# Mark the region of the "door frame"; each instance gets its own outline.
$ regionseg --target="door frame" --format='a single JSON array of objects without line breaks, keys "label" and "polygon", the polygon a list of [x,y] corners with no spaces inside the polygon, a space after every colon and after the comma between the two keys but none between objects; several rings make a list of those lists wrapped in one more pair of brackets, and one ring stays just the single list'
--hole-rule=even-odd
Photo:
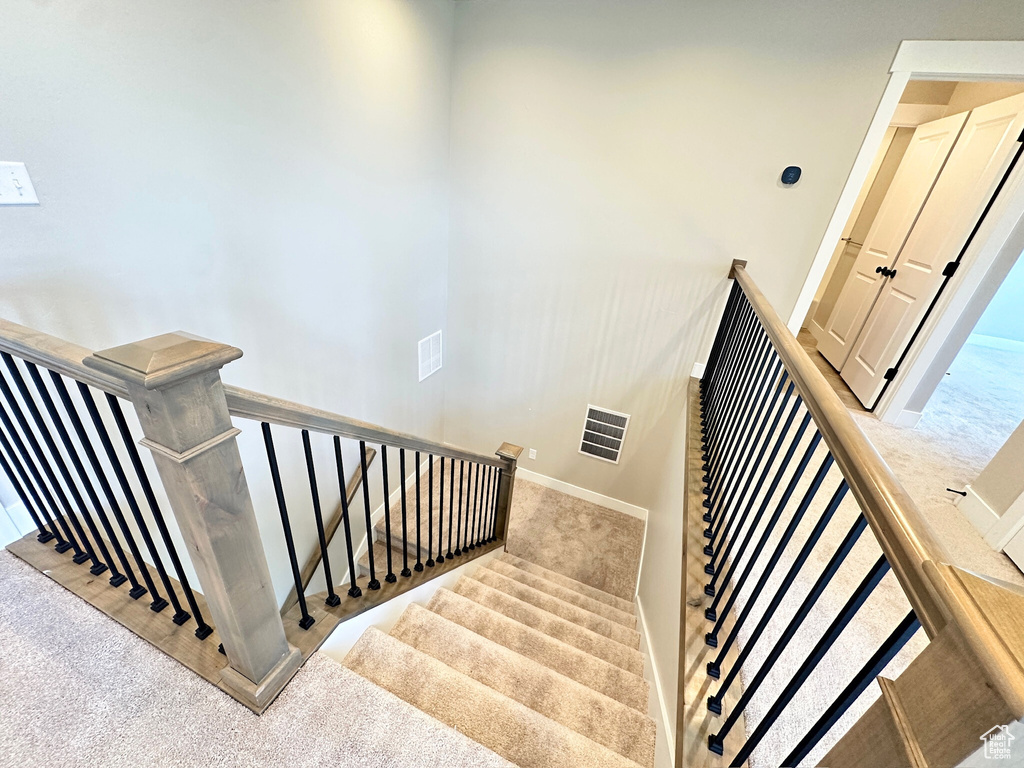
[{"label": "door frame", "polygon": [[[845,185],[818,248],[788,323],[794,335],[800,330],[831,260],[834,251],[859,197],[906,85],[912,79],[951,80],[1024,80],[1024,41],[902,41],[889,70],[890,76]],[[991,267],[998,254],[990,254],[993,258],[973,258],[960,269],[943,293],[907,355],[900,374],[882,396],[874,410],[880,420],[912,426],[921,414],[907,409],[908,405],[928,379],[928,370],[954,329],[956,321],[971,302],[974,292],[987,276],[979,272]],[[971,250],[978,253],[1005,229],[1010,194],[1005,194],[993,209]],[[1023,219],[1011,221],[1003,239],[1017,240],[1014,230],[1024,228]],[[1022,174],[1017,171],[1013,180],[1019,187]]]}]

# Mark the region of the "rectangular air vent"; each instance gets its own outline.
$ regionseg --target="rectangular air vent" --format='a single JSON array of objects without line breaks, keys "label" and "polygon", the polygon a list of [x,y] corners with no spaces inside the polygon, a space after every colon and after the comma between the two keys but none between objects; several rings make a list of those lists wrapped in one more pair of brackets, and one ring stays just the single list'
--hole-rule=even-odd
[{"label": "rectangular air vent", "polygon": [[579,452],[612,463],[618,463],[630,415],[588,405]]},{"label": "rectangular air vent", "polygon": [[418,357],[419,381],[422,381],[442,367],[442,333],[440,330],[419,341],[418,346]]}]

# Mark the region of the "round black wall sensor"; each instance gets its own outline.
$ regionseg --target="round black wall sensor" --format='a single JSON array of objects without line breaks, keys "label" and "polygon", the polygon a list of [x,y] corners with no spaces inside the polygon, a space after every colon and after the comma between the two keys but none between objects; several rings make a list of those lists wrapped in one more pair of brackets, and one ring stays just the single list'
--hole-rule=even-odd
[{"label": "round black wall sensor", "polygon": [[789,186],[796,184],[799,180],[801,176],[801,168],[797,166],[789,166],[782,171],[781,180],[782,184]]}]

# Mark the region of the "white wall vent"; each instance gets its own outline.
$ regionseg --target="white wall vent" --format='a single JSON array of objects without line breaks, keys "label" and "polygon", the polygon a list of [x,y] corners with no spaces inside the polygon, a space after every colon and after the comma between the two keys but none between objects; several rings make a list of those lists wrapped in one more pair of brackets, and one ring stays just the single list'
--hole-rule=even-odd
[{"label": "white wall vent", "polygon": [[419,382],[423,380],[434,373],[442,367],[442,333],[440,330],[419,341],[418,346],[418,358]]},{"label": "white wall vent", "polygon": [[579,452],[612,463],[618,464],[630,416],[588,404]]}]

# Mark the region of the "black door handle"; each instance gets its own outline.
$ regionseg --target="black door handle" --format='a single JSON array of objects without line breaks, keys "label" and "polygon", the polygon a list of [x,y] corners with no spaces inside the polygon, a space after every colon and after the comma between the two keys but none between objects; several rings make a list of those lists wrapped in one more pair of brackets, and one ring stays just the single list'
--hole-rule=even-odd
[{"label": "black door handle", "polygon": [[885,277],[889,278],[894,277],[898,272],[894,269],[890,269],[884,266],[880,266],[876,268],[875,272],[881,274]]}]

